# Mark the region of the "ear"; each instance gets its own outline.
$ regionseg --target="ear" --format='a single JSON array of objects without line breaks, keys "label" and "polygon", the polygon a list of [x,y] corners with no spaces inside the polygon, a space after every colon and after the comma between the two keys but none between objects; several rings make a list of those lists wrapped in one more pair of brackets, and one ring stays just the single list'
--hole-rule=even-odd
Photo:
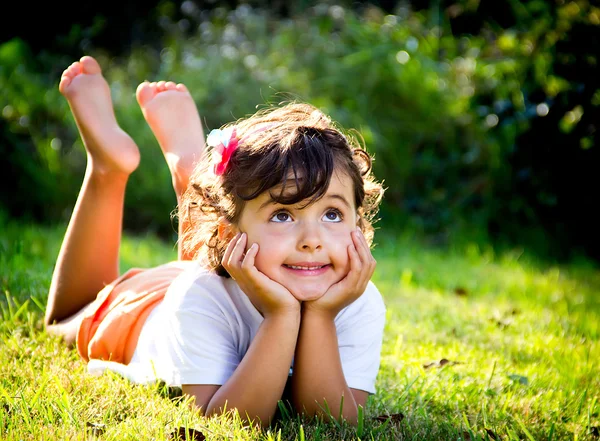
[{"label": "ear", "polygon": [[231,223],[224,219],[220,219],[218,225],[218,236],[219,240],[224,241],[228,241],[232,239],[238,231],[237,227]]}]

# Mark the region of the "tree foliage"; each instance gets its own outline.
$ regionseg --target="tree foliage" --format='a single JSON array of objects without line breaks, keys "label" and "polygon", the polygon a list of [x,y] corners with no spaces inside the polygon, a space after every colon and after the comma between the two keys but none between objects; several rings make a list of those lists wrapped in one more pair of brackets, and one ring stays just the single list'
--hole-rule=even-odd
[{"label": "tree foliage", "polygon": [[56,90],[60,71],[76,57],[87,53],[99,57],[111,84],[118,120],[142,148],[142,166],[132,177],[126,204],[126,225],[132,228],[151,228],[167,234],[174,232],[168,214],[175,206],[166,167],[132,94],[139,81],[167,78],[189,86],[208,130],[255,111],[257,106],[293,99],[312,102],[344,126],[360,131],[367,149],[375,155],[375,173],[388,187],[383,213],[385,223],[398,226],[407,225],[445,240],[454,232],[472,229],[513,240],[532,239],[567,258],[575,248],[600,256],[600,244],[590,206],[599,151],[596,127],[600,102],[596,48],[600,32],[600,10],[586,1],[483,2],[462,0],[453,2],[427,1],[387,5],[330,3],[302,4],[269,9],[264,3],[205,7],[192,1],[159,3],[139,29],[158,28],[160,37],[131,38],[118,48],[99,45],[111,26],[106,19],[72,33],[71,40],[80,42],[77,50],[33,53],[27,43],[16,39],[0,46],[0,80],[2,155],[10,161],[0,171],[10,176],[17,192],[0,192],[0,199],[6,210],[15,215],[33,215],[46,219],[64,218],[73,203],[86,161],[67,105]]}]

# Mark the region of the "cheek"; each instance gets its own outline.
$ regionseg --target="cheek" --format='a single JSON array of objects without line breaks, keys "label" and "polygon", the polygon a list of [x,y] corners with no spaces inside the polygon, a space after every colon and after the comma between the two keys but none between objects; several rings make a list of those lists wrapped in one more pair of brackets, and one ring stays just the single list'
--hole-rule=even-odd
[{"label": "cheek", "polygon": [[[282,244],[282,240],[264,240],[262,241],[256,241],[259,245],[259,251],[255,259],[255,265],[258,270],[268,275],[273,274],[273,270],[278,269],[282,259],[283,259],[282,252],[285,248]],[[250,245],[253,242],[249,242]]]},{"label": "cheek", "polygon": [[336,259],[338,262],[338,264],[344,264],[349,261],[348,251],[348,246],[352,244],[352,239],[348,230],[343,232],[339,232],[333,233],[329,235],[329,242],[328,246],[332,259]]}]

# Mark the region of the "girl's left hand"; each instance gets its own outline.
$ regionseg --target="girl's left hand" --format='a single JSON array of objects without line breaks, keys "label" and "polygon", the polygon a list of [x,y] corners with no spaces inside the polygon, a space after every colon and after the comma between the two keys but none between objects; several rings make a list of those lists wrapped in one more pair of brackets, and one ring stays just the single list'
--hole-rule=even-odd
[{"label": "girl's left hand", "polygon": [[303,309],[325,313],[333,319],[342,309],[350,304],[363,294],[375,270],[376,265],[376,261],[372,255],[368,244],[361,230],[358,227],[351,235],[353,243],[348,246],[348,252],[350,260],[350,271],[344,278],[330,287],[323,296],[315,300],[303,302]]}]

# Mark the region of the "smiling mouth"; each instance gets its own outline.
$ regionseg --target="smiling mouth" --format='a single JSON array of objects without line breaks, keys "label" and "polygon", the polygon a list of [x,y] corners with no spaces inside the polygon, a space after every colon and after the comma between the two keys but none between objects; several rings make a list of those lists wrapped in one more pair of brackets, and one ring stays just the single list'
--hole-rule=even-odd
[{"label": "smiling mouth", "polygon": [[296,270],[303,270],[307,271],[312,270],[316,270],[329,266],[329,264],[324,265],[310,266],[305,266],[291,265],[283,264],[284,267]]},{"label": "smiling mouth", "polygon": [[320,276],[326,274],[332,266],[331,264],[303,265],[291,265],[283,264],[282,266],[286,269],[288,273],[295,276],[304,277],[309,277]]}]

